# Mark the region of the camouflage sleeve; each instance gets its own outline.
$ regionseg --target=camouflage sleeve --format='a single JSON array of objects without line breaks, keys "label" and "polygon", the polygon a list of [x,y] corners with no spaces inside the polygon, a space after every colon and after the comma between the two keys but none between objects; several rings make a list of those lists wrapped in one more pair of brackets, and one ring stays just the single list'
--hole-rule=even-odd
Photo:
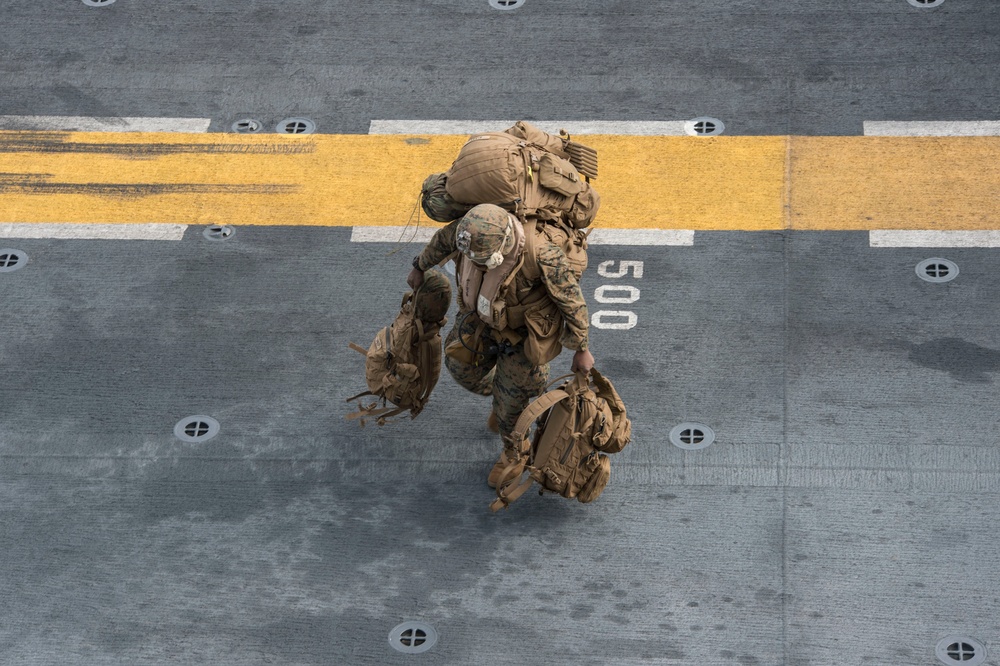
[{"label": "camouflage sleeve", "polygon": [[544,242],[539,246],[538,261],[542,280],[547,292],[562,314],[564,322],[564,327],[560,340],[564,347],[577,351],[587,350],[588,346],[588,333],[589,323],[588,308],[578,281],[570,268],[564,252],[559,246],[550,242]]},{"label": "camouflage sleeve", "polygon": [[426,271],[435,266],[457,250],[455,238],[457,225],[462,219],[458,218],[440,229],[434,234],[417,259],[420,269]]}]

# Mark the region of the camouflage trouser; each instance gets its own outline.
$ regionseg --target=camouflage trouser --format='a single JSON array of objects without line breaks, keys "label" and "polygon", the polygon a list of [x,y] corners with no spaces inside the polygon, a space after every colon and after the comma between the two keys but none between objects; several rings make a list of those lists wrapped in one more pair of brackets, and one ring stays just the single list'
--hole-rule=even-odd
[{"label": "camouflage trouser", "polygon": [[[523,345],[510,346],[502,345],[493,340],[490,329],[486,327],[483,334],[486,354],[477,364],[466,364],[445,355],[445,365],[452,376],[461,386],[476,394],[493,397],[493,409],[496,414],[500,433],[506,445],[520,415],[532,399],[540,394],[548,381],[549,365],[535,365],[524,356]],[[455,325],[447,335],[445,346],[458,339],[459,331],[472,336],[480,321],[475,314],[459,313]]]}]

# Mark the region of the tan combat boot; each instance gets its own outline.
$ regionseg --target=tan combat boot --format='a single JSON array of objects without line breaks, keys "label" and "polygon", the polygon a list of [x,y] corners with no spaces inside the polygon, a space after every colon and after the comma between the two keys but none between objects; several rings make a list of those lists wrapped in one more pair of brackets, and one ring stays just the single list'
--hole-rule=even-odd
[{"label": "tan combat boot", "polygon": [[[511,463],[516,454],[512,450],[504,449],[499,458],[491,470],[489,474],[487,483],[490,488],[496,488],[498,482],[502,473]],[[524,459],[522,456],[519,464],[515,466],[508,478],[512,480],[519,478],[524,470]]]}]

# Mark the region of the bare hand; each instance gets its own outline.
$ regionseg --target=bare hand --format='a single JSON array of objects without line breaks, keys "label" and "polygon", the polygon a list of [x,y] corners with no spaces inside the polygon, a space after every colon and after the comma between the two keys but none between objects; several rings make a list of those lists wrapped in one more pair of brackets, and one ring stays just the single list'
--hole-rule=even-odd
[{"label": "bare hand", "polygon": [[575,353],[572,361],[571,372],[575,373],[580,372],[589,373],[592,368],[593,368],[595,360],[592,354],[587,350],[582,350]]},{"label": "bare hand", "polygon": [[424,272],[416,268],[412,268],[407,278],[407,284],[414,290],[420,287],[424,280]]}]

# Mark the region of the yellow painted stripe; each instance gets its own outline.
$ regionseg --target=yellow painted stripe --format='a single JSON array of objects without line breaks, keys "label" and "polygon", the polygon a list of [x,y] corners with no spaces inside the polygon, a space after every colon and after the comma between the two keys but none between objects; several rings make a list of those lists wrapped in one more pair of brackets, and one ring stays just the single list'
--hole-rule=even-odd
[{"label": "yellow painted stripe", "polygon": [[[332,135],[287,136],[231,134],[0,132],[0,223],[141,223],[372,226],[405,224],[414,210],[421,181],[430,173],[446,170],[466,136]],[[713,230],[822,229],[971,229],[1000,228],[995,211],[1000,185],[1000,137],[657,137],[593,135],[583,141],[599,151],[601,177],[594,183],[603,198],[600,227]]]},{"label": "yellow painted stripe", "polygon": [[869,230],[874,229],[967,230],[1000,229],[1000,137],[791,137],[791,227],[797,229]]}]

